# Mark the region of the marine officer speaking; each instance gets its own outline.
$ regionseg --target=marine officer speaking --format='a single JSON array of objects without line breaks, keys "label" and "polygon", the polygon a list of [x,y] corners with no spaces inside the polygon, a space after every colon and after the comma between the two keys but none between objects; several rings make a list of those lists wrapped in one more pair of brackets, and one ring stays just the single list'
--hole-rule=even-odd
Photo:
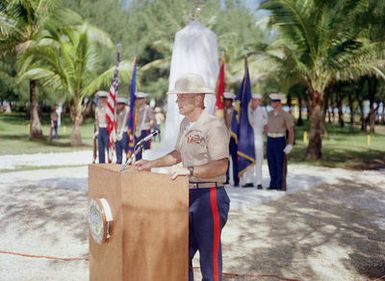
[{"label": "marine officer speaking", "polygon": [[199,251],[202,280],[212,281],[221,280],[222,268],[221,231],[227,220],[230,200],[223,186],[226,179],[226,172],[228,164],[229,150],[229,133],[223,121],[204,111],[204,100],[205,94],[214,94],[212,90],[206,88],[205,82],[200,75],[190,73],[182,76],[175,82],[175,89],[168,93],[177,95],[176,101],[180,114],[185,116],[181,123],[180,129],[176,144],[175,150],[165,156],[153,161],[141,160],[133,164],[140,170],[149,170],[156,167],[164,167],[182,163],[182,165],[174,166],[171,173],[172,180],[181,175],[186,175],[190,176],[189,205],[189,281],[193,280],[192,260],[196,252]]}]

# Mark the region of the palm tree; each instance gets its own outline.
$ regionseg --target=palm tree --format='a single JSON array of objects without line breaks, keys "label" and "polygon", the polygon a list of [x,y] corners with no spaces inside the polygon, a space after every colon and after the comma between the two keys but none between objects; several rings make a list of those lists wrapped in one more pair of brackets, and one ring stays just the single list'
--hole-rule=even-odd
[{"label": "palm tree", "polygon": [[[50,26],[45,30],[44,35],[25,55],[21,61],[20,70],[21,75],[19,80],[28,79],[34,79],[39,80],[43,87],[63,92],[66,98],[70,103],[70,112],[72,124],[71,145],[78,146],[82,144],[80,130],[80,126],[83,121],[83,100],[86,95],[90,95],[103,86],[108,88],[111,84],[111,79],[113,75],[113,67],[98,76],[95,72],[96,67],[100,61],[98,50],[98,46],[103,46],[112,49],[113,45],[107,34],[100,30],[84,22],[77,16],[78,25],[73,25],[63,22],[60,28],[56,25]],[[129,81],[129,75],[131,72],[131,64],[126,61],[122,61],[120,65],[120,77],[123,82]],[[75,13],[68,10],[63,10],[59,13],[66,13],[67,17],[61,16],[60,19],[77,18]]]},{"label": "palm tree", "polygon": [[[52,11],[53,11],[58,7],[59,0],[4,0],[0,2],[0,21],[2,28],[0,28],[0,36],[7,39],[2,42],[2,48],[0,48],[0,54],[9,50],[19,56],[29,49],[35,40],[37,40],[41,32],[44,28],[45,23],[50,19]],[[41,138],[43,134],[38,113],[38,106],[36,92],[36,81],[32,79],[29,83],[30,109],[30,139]]]},{"label": "palm tree", "polygon": [[360,36],[362,30],[356,21],[357,16],[365,11],[367,0],[348,0],[344,1],[332,0],[328,1],[314,0],[310,1],[300,0],[270,0],[263,3],[261,7],[271,12],[271,23],[277,29],[284,51],[285,57],[276,57],[283,66],[288,59],[293,67],[290,72],[298,76],[297,81],[302,81],[308,90],[308,96],[310,113],[310,133],[309,142],[306,152],[306,160],[316,160],[322,158],[322,141],[321,136],[324,126],[323,106],[325,89],[332,83],[338,80],[351,80],[366,74],[375,75],[385,77],[379,67],[379,55],[383,56],[383,42],[369,42]]}]

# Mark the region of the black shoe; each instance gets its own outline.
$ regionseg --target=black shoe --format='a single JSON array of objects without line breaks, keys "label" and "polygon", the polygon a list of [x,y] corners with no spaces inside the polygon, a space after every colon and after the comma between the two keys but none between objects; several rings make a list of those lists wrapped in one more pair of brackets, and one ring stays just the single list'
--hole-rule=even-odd
[{"label": "black shoe", "polygon": [[278,189],[273,187],[269,187],[265,190],[276,190]]},{"label": "black shoe", "polygon": [[257,184],[257,189],[263,189],[262,185],[260,183],[258,186]]},{"label": "black shoe", "polygon": [[244,188],[250,188],[254,187],[253,183],[248,183],[241,186]]}]

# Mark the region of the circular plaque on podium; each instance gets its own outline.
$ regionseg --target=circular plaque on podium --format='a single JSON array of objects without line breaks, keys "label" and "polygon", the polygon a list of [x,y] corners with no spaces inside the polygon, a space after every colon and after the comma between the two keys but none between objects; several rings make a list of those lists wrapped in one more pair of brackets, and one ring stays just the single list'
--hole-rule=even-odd
[{"label": "circular plaque on podium", "polygon": [[111,210],[110,206],[108,202],[105,198],[94,198],[90,199],[88,211],[88,218],[90,234],[95,242],[100,245],[107,241],[111,236],[111,230],[113,219]]}]

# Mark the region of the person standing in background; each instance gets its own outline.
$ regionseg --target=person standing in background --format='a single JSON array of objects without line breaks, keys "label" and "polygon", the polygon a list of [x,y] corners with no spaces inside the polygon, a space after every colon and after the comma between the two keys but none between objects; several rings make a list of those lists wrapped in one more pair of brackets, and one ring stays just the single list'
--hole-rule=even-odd
[{"label": "person standing in background", "polygon": [[106,117],[107,109],[107,101],[108,93],[104,91],[98,91],[96,95],[98,96],[99,100],[99,104],[95,110],[95,119],[96,125],[98,129],[98,151],[99,163],[105,163],[105,154],[107,149],[107,154],[108,156],[109,149],[108,145],[109,141],[109,138],[107,128],[107,121]]},{"label": "person standing in background", "polygon": [[[135,104],[136,108],[136,112],[135,116],[136,116],[135,139],[135,143],[137,143],[146,136],[150,134],[151,130],[155,127],[156,122],[154,113],[150,106],[146,102],[146,98],[149,94],[142,92],[135,92],[136,98]],[[143,150],[151,149],[151,140],[147,140],[144,144]],[[142,159],[142,150],[136,156],[136,160]]]},{"label": "person standing in background", "polygon": [[156,122],[155,129],[159,131],[159,134],[156,136],[154,136],[154,141],[156,141],[157,136],[160,143],[161,141],[161,124],[164,122],[165,118],[165,117],[160,107],[156,107],[155,110],[155,116]]},{"label": "person standing in background", "polygon": [[[227,183],[231,182],[230,181],[230,168],[232,171],[233,181],[233,185],[235,186],[239,186],[238,168],[237,153],[237,145],[234,136],[230,135],[229,150],[230,153],[229,166],[226,173]],[[230,130],[232,117],[233,117],[234,109],[233,104],[235,97],[235,95],[231,92],[224,92],[224,119],[226,127]]]},{"label": "person standing in background", "polygon": [[[290,153],[293,148],[294,138],[294,118],[282,109],[282,102],[285,98],[285,96],[281,94],[273,93],[269,95],[271,102],[273,110],[268,113],[268,119],[266,128],[267,136],[267,156],[269,171],[271,180],[268,190],[279,190],[283,191],[286,190],[285,179],[285,156]],[[286,131],[288,131],[288,139],[286,142]]]},{"label": "person standing in background", "polygon": [[52,141],[53,135],[53,131],[55,131],[55,139],[58,139],[58,115],[56,110],[56,106],[53,106],[51,110],[50,118],[51,122],[50,131],[50,141]]},{"label": "person standing in background", "polygon": [[117,99],[116,120],[117,118],[116,131],[116,140],[115,144],[116,154],[116,163],[118,164],[122,164],[123,152],[124,151],[126,156],[128,152],[128,135],[127,131],[128,127],[127,125],[128,117],[129,110],[127,106],[128,102],[127,99],[118,97]]},{"label": "person standing in background", "polygon": [[254,134],[254,145],[255,149],[256,163],[253,169],[249,169],[245,174],[245,178],[247,181],[247,183],[241,187],[252,187],[256,186],[258,189],[262,189],[262,169],[263,157],[264,129],[267,122],[267,112],[265,108],[261,106],[262,95],[258,93],[254,93],[250,102],[248,109],[248,116],[251,127],[252,126]]}]

